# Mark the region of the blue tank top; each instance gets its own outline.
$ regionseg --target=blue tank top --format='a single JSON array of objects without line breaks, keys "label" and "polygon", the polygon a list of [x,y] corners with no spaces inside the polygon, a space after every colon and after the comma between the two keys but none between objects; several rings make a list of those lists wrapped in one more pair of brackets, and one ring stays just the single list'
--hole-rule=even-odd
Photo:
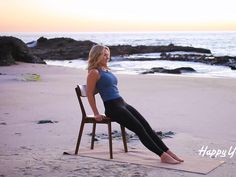
[{"label": "blue tank top", "polygon": [[108,71],[103,71],[105,70],[98,69],[100,75],[100,79],[97,81],[96,86],[97,89],[101,97],[104,102],[106,101],[115,99],[121,97],[119,94],[119,92],[117,86],[118,81],[115,75]]}]

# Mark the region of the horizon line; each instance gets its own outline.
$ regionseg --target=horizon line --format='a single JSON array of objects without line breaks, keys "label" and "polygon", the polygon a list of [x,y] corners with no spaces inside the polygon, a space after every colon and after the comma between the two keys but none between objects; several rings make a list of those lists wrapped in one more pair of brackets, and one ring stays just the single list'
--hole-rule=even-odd
[{"label": "horizon line", "polygon": [[148,31],[0,31],[0,33],[155,33],[176,32],[207,32],[236,32],[236,30],[162,30],[150,31],[146,30]]}]

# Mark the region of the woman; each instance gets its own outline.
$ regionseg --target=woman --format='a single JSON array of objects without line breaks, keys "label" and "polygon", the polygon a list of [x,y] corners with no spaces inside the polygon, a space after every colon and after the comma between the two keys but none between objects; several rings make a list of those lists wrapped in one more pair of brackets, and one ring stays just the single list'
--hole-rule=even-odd
[{"label": "woman", "polygon": [[139,138],[143,144],[145,146],[151,151],[158,155],[163,163],[176,164],[184,161],[178,157],[172,152],[169,149],[158,136],[157,136],[148,123],[138,111],[124,101],[120,95],[117,86],[117,79],[110,71],[107,65],[109,61],[110,57],[110,51],[108,47],[100,45],[96,45],[91,48],[89,54],[88,65],[87,88],[87,95],[89,103],[93,111],[96,120],[100,121],[105,117],[101,114],[100,114],[97,108],[94,95],[95,92],[98,91],[104,103],[105,109],[105,114],[113,120],[127,128],[135,133]]}]

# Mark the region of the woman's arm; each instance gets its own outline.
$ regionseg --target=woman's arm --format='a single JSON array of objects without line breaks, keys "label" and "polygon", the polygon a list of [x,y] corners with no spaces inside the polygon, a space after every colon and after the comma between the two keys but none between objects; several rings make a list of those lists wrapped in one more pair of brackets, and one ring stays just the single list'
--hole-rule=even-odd
[{"label": "woman's arm", "polygon": [[87,78],[87,95],[88,101],[94,114],[95,118],[97,121],[101,121],[104,116],[102,116],[99,112],[97,108],[94,94],[96,90],[96,83],[100,77],[98,70],[94,69],[93,69],[89,71]]}]

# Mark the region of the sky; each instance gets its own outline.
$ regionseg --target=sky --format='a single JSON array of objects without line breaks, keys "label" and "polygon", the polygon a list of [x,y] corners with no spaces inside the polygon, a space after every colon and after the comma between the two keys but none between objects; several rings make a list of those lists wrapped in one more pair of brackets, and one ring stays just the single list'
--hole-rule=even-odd
[{"label": "sky", "polygon": [[139,32],[156,31],[236,31],[236,0],[0,0],[0,31],[3,32],[128,32],[135,31]]}]

